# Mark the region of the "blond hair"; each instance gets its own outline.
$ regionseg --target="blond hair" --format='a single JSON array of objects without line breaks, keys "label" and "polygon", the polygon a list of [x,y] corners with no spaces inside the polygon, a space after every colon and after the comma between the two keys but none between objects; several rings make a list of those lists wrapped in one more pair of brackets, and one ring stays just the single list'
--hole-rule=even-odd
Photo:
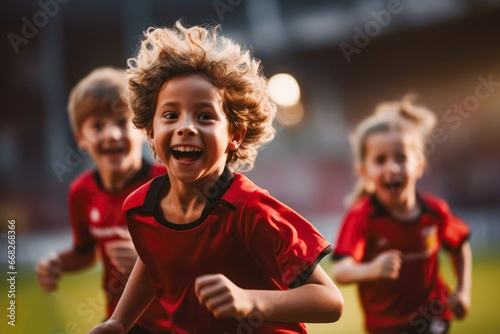
[{"label": "blond hair", "polygon": [[173,28],[150,28],[146,31],[137,56],[128,60],[127,76],[129,81],[129,88],[127,93],[129,105],[134,113],[134,124],[139,128],[150,132],[155,112],[158,93],[163,84],[173,77],[189,74],[201,74],[213,85],[219,89],[223,98],[223,108],[230,125],[230,131],[245,128],[246,134],[239,148],[229,153],[226,164],[234,170],[248,170],[252,168],[257,155],[257,149],[274,138],[275,131],[272,124],[277,108],[269,99],[267,89],[267,79],[263,76],[261,62],[250,56],[249,51],[242,50],[240,46],[227,38],[218,36],[219,27],[204,28],[199,26],[187,28],[178,20]]},{"label": "blond hair", "polygon": [[[408,95],[397,101],[385,102],[378,105],[373,114],[362,121],[350,136],[353,152],[356,171],[360,169],[366,156],[366,141],[369,136],[376,133],[393,131],[394,130],[406,133],[410,133],[415,138],[414,143],[420,159],[425,162],[424,146],[427,139],[436,124],[436,115],[428,109],[413,103],[414,97]],[[352,193],[345,200],[346,205],[351,206],[358,200],[369,193],[363,179],[359,178]]]},{"label": "blond hair", "polygon": [[124,96],[124,93],[126,89],[125,70],[109,67],[101,67],[95,69],[77,83],[70,93],[68,104],[68,111],[71,127],[75,133],[79,132],[84,122],[89,116],[105,114],[110,114],[114,112],[127,112],[128,110]]}]

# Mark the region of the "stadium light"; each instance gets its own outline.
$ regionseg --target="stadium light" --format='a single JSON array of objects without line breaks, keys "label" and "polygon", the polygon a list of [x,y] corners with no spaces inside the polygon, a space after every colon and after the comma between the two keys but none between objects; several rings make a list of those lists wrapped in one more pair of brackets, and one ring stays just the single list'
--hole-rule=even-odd
[{"label": "stadium light", "polygon": [[292,75],[284,73],[280,73],[273,76],[269,79],[269,93],[271,98],[274,102],[280,106],[287,107],[291,107],[295,105],[299,102],[300,98],[300,88],[296,80]]}]

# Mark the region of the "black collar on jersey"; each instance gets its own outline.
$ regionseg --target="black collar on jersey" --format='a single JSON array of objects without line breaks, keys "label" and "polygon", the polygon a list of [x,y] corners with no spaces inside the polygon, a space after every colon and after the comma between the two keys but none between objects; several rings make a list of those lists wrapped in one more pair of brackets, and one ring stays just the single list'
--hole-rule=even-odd
[{"label": "black collar on jersey", "polygon": [[[141,167],[140,170],[135,173],[126,183],[124,187],[124,189],[125,189],[140,179],[143,178],[147,177],[153,165],[144,159],[142,159]],[[95,181],[100,188],[107,191],[104,187],[102,180],[98,171],[95,167],[93,174]]]},{"label": "black collar on jersey", "polygon": [[234,211],[236,210],[236,207],[232,204],[222,199],[223,195],[227,192],[234,180],[234,175],[226,166],[224,171],[214,185],[203,194],[198,194],[206,199],[205,206],[200,217],[195,221],[185,224],[177,224],[166,220],[160,207],[161,193],[164,186],[170,187],[170,182],[168,174],[157,177],[153,180],[149,188],[142,206],[137,208],[133,208],[127,211],[126,216],[140,212],[152,215],[158,222],[167,227],[176,230],[189,230],[201,224],[218,204],[222,204]]},{"label": "black collar on jersey", "polygon": [[370,200],[374,210],[369,217],[373,219],[381,217],[391,217],[394,221],[408,225],[416,224],[424,214],[428,214],[433,215],[441,219],[441,215],[435,210],[431,207],[429,205],[417,191],[416,198],[417,202],[421,209],[421,212],[419,216],[413,220],[407,221],[401,221],[397,219],[393,218],[389,212],[378,199],[375,194],[370,195]]}]

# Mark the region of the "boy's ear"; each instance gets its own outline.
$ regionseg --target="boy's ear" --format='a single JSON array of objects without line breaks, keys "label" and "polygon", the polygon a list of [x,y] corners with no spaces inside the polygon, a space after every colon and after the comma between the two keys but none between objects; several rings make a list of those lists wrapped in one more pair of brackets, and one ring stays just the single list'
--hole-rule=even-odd
[{"label": "boy's ear", "polygon": [[153,127],[151,127],[151,128],[147,130],[147,138],[149,147],[153,150],[154,150],[154,134]]},{"label": "boy's ear", "polygon": [[228,149],[233,151],[239,148],[246,134],[247,129],[245,128],[235,128],[230,135],[228,146]]},{"label": "boy's ear", "polygon": [[75,139],[78,146],[81,150],[86,151],[88,150],[88,146],[87,141],[83,136],[79,130],[78,130],[76,131],[75,132]]}]

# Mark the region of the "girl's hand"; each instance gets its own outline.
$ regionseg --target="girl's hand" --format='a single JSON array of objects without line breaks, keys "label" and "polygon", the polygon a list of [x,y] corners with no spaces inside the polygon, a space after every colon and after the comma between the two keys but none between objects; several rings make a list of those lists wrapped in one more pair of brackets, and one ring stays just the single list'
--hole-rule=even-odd
[{"label": "girl's hand", "polygon": [[399,250],[394,249],[385,251],[380,254],[372,261],[372,265],[373,273],[375,279],[390,279],[394,280],[398,278],[400,272],[402,261],[402,254]]},{"label": "girl's hand", "polygon": [[246,290],[238,287],[222,274],[217,274],[213,275],[207,275],[199,276],[195,282],[195,292],[201,304],[205,306],[217,318],[235,317],[240,317],[244,318],[249,316],[255,308],[255,302],[250,293]]},{"label": "girl's hand", "polygon": [[125,333],[123,325],[117,320],[113,319],[110,319],[105,322],[93,328],[89,333],[90,334],[123,334]]},{"label": "girl's hand", "polygon": [[448,306],[451,310],[457,319],[461,319],[465,318],[469,311],[471,306],[471,301],[470,294],[463,291],[457,290],[449,297],[447,302]]}]

